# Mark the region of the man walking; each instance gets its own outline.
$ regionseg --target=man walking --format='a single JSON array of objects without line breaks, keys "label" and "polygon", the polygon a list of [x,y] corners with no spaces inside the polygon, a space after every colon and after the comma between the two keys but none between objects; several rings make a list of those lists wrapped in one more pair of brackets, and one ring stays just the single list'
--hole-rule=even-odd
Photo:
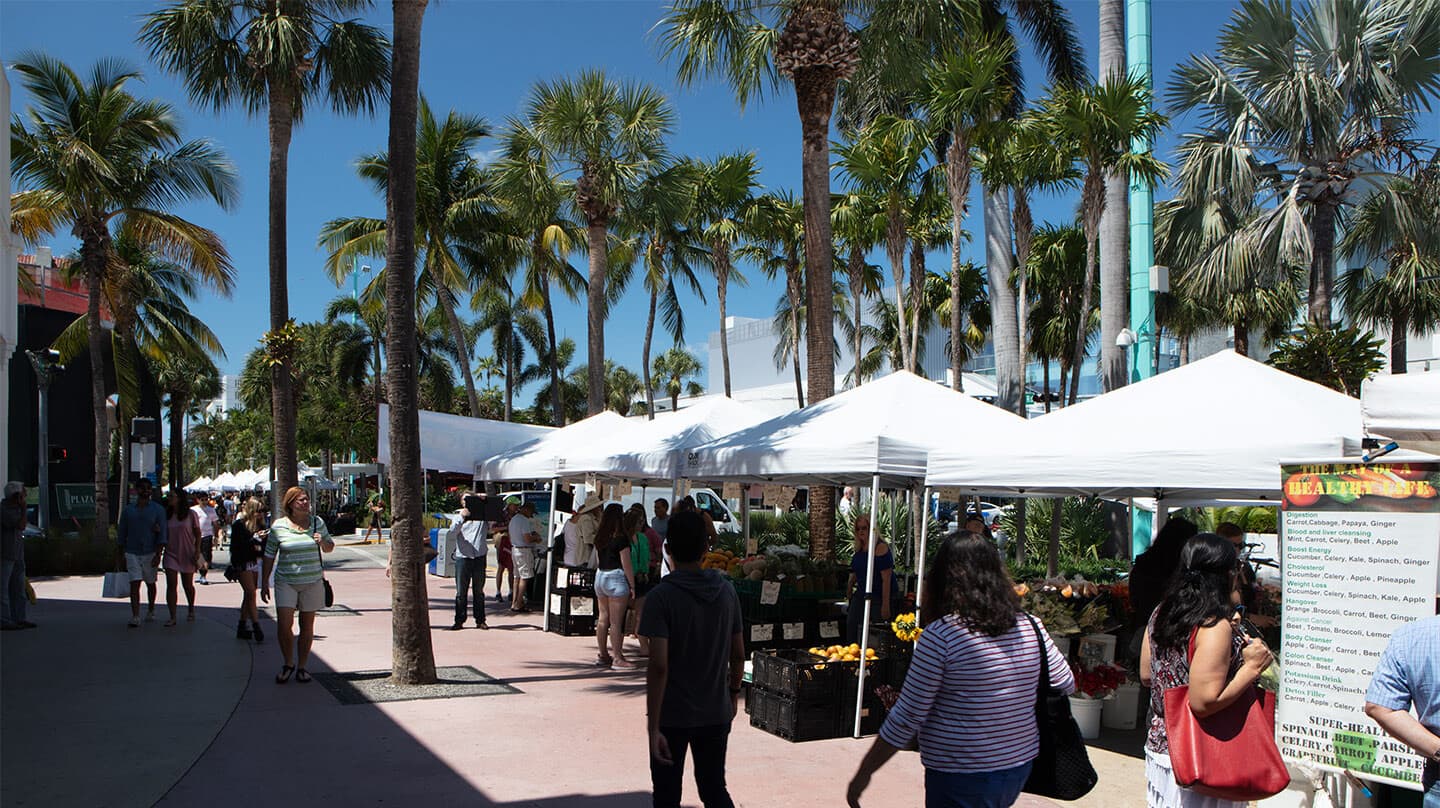
[{"label": "man walking", "polygon": [[27,524],[26,503],[26,489],[23,483],[16,481],[6,482],[3,491],[3,499],[0,503],[0,630],[14,630],[37,627],[27,617],[26,572],[25,567],[23,533]]},{"label": "man walking", "polygon": [[526,602],[530,582],[535,576],[536,549],[542,541],[534,522],[535,507],[533,502],[526,500],[520,503],[518,513],[511,517],[508,526],[514,569],[512,583],[514,590],[511,613],[525,613],[530,611]]},{"label": "man walking", "polygon": [[698,512],[688,511],[671,516],[665,546],[676,568],[649,592],[637,632],[649,640],[650,652],[647,674],[647,720],[654,807],[679,808],[686,751],[693,753],[695,782],[704,808],[734,808],[725,783],[725,763],[730,727],[737,710],[745,659],[740,608],[734,589],[718,570],[703,570],[700,563],[707,543],[705,524]]},{"label": "man walking", "polygon": [[217,520],[217,515],[211,499],[202,493],[196,497],[191,509],[195,514],[199,524],[201,536],[201,555],[205,563],[199,570],[198,584],[207,585],[206,572],[213,561],[213,553],[215,538],[215,527]]},{"label": "man walking", "polygon": [[[1403,625],[1394,632],[1376,668],[1366,694],[1365,712],[1391,736],[1413,748],[1425,761],[1422,777],[1424,808],[1440,808],[1440,616],[1431,616]],[[1416,715],[1409,712],[1413,703]]]},{"label": "man walking", "polygon": [[[481,519],[482,514],[471,515],[468,509],[462,507],[459,513],[459,521],[450,529],[450,538],[455,547],[455,579],[456,583],[455,618],[451,630],[463,629],[467,616],[467,592],[473,588],[473,604],[477,629],[489,629],[486,620],[483,588],[487,577],[487,536],[489,523]],[[462,503],[474,493],[466,492],[462,499]]]},{"label": "man walking", "polygon": [[123,509],[118,526],[118,542],[130,579],[130,596],[132,616],[128,626],[134,628],[140,625],[139,599],[141,582],[146,583],[148,599],[147,621],[153,620],[156,595],[156,578],[162,549],[167,542],[165,509],[151,499],[151,483],[144,478],[135,483],[136,501]]}]

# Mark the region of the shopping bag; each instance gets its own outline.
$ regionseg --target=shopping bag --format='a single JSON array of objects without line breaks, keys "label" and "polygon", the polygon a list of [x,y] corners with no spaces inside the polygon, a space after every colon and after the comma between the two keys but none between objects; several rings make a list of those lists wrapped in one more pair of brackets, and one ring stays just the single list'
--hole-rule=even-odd
[{"label": "shopping bag", "polygon": [[111,598],[119,598],[128,597],[130,593],[130,578],[128,572],[107,572],[104,576],[102,597]]}]

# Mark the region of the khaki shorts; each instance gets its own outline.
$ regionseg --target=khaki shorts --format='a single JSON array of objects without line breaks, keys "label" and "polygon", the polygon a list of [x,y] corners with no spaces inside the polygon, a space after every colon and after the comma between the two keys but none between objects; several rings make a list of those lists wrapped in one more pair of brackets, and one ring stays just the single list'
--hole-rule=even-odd
[{"label": "khaki shorts", "polygon": [[513,547],[512,552],[514,571],[514,576],[519,579],[535,578],[535,551],[528,547]]},{"label": "khaki shorts", "polygon": [[157,580],[157,566],[153,563],[155,554],[137,554],[125,553],[127,569],[131,583],[144,581],[149,584],[155,584]]},{"label": "khaki shorts", "polygon": [[324,608],[324,588],[322,580],[297,585],[277,580],[275,584],[274,601],[276,608],[296,609],[301,612],[316,612]]}]

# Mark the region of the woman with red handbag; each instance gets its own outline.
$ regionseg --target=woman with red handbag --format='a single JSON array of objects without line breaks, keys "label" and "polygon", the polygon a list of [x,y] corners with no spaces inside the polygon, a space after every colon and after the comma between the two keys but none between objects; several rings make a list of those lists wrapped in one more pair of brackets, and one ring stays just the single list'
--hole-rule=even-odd
[{"label": "woman with red handbag", "polygon": [[[1189,539],[1182,550],[1180,567],[1167,593],[1149,620],[1141,653],[1140,678],[1152,688],[1146,755],[1148,808],[1243,808],[1249,798],[1226,797],[1224,790],[1207,787],[1187,767],[1195,759],[1192,736],[1205,737],[1204,722],[1219,720],[1254,722],[1248,735],[1263,747],[1267,733],[1269,746],[1273,749],[1273,717],[1267,730],[1261,711],[1241,712],[1258,700],[1257,680],[1273,661],[1273,655],[1261,640],[1246,637],[1237,625],[1233,595],[1238,589],[1237,554],[1231,542],[1213,533],[1200,533]],[[1221,746],[1203,766],[1244,776],[1262,763],[1255,754],[1242,755],[1238,746]],[[1179,727],[1187,730],[1183,739],[1173,737]],[[1177,781],[1177,771],[1188,782],[1189,788]],[[1260,780],[1274,772],[1255,772]],[[1171,757],[1183,754],[1186,765]],[[1167,715],[1167,701],[1172,709],[1177,715]],[[1188,730],[1199,725],[1196,734]]]}]

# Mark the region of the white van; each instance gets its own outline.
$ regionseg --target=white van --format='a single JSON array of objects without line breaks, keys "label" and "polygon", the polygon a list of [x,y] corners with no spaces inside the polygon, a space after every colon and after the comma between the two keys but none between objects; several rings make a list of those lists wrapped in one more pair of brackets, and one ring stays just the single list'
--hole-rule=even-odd
[{"label": "white van", "polygon": [[[694,498],[698,509],[709,514],[714,521],[717,532],[741,532],[743,528],[740,518],[728,505],[718,492],[706,487],[692,487],[688,494]],[[673,489],[669,486],[659,487],[646,487],[634,486],[630,494],[618,497],[617,501],[627,509],[634,503],[643,504],[648,518],[654,517],[654,503],[659,499],[664,499],[668,502],[672,514],[675,508],[676,500]],[[600,487],[602,494],[609,489],[602,483]],[[577,486],[577,501],[580,491],[586,486]]]}]

